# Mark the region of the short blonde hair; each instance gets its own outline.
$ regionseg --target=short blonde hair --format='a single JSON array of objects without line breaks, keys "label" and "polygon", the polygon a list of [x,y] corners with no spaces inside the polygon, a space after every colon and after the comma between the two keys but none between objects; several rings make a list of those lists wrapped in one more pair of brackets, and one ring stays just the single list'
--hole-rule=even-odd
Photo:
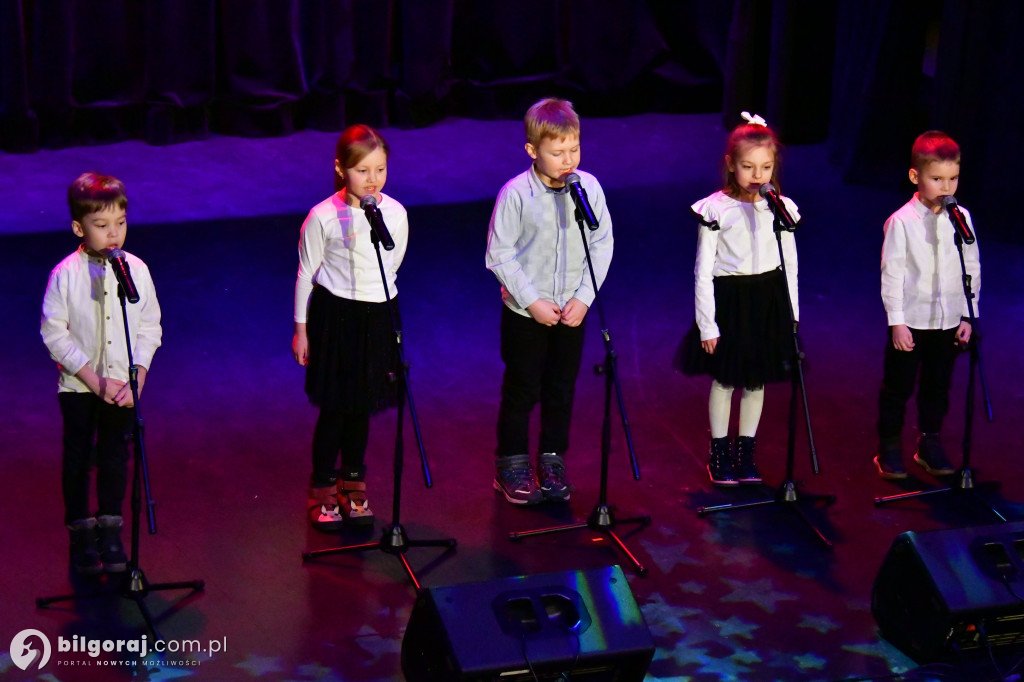
[{"label": "short blonde hair", "polygon": [[947,133],[937,130],[930,130],[917,137],[912,147],[911,167],[921,172],[928,163],[949,161],[959,164],[961,159],[960,146]]},{"label": "short blonde hair", "polygon": [[571,103],[567,100],[556,98],[546,98],[537,102],[528,109],[524,119],[527,141],[536,147],[545,138],[561,138],[580,135],[580,120]]}]

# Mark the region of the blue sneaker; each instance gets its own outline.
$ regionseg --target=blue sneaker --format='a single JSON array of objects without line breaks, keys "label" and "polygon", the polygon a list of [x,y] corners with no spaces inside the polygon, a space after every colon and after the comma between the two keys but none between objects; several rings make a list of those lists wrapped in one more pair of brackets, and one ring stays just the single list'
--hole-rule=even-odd
[{"label": "blue sneaker", "polygon": [[544,499],[550,501],[563,502],[569,500],[571,488],[566,478],[566,469],[563,457],[554,453],[543,453],[538,456],[537,467],[539,487]]},{"label": "blue sneaker", "polygon": [[494,489],[503,494],[507,501],[516,505],[534,505],[540,503],[544,497],[542,492],[538,486],[529,455],[514,455],[516,456],[500,457],[496,460],[496,473],[493,485]]}]

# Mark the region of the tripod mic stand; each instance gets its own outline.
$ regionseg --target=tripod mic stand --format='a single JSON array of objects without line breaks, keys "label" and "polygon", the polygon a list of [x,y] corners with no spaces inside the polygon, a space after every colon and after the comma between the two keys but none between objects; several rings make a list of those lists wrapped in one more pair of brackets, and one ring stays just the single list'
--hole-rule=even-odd
[{"label": "tripod mic stand", "polygon": [[594,301],[598,311],[605,348],[605,358],[603,363],[594,367],[595,374],[605,376],[604,410],[602,423],[600,488],[599,499],[586,522],[510,533],[510,540],[517,541],[525,537],[537,536],[587,528],[593,532],[607,536],[614,544],[632,563],[639,575],[646,576],[647,570],[629,549],[615,532],[616,525],[625,524],[638,524],[642,527],[651,524],[650,515],[620,519],[614,517],[614,508],[607,503],[608,464],[611,446],[611,394],[614,389],[629,451],[634,480],[641,479],[617,372],[617,359],[605,319],[589,249],[583,218],[578,208],[575,215],[580,231],[590,278],[595,294]]},{"label": "tripod mic stand", "polygon": [[797,514],[824,547],[831,550],[834,545],[811,521],[800,507],[801,501],[834,503],[835,495],[800,493],[794,480],[794,467],[797,419],[797,393],[802,397],[813,473],[818,474],[819,468],[811,424],[808,399],[806,393],[802,363],[804,355],[801,350],[792,300],[790,293],[781,236],[787,228],[783,226],[779,213],[775,210],[773,224],[776,237],[786,294],[793,339],[793,361],[791,370],[791,389],[787,425],[788,431],[786,477],[772,498],[750,502],[725,504],[698,508],[697,512],[700,517],[715,512],[778,504]]},{"label": "tripod mic stand", "polygon": [[[155,621],[144,601],[149,592],[180,589],[189,589],[196,593],[204,590],[204,581],[196,580],[151,584],[147,581],[139,562],[141,497],[144,488],[147,505],[148,530],[151,535],[156,534],[155,509],[150,490],[148,467],[143,438],[144,424],[139,408],[138,369],[133,360],[125,293],[119,283],[118,292],[122,311],[129,366],[129,382],[133,398],[134,422],[133,437],[134,447],[131,501],[132,521],[128,570],[115,593],[135,603],[156,641],[163,639],[156,627]],[[37,607],[43,608],[53,603],[102,596],[109,593],[102,591],[84,594],[69,594],[35,599]]]},{"label": "tripod mic stand", "polygon": [[964,432],[962,444],[963,454],[962,466],[954,475],[954,483],[949,486],[875,498],[875,505],[882,505],[889,502],[940,493],[972,493],[971,497],[993,514],[1002,522],[1008,521],[997,509],[977,497],[977,485],[992,486],[996,483],[976,484],[970,465],[972,449],[972,435],[975,400],[975,373],[979,375],[989,423],[994,420],[990,398],[985,380],[981,358],[973,301],[975,296],[972,290],[972,277],[967,272],[963,251],[963,238],[955,230],[954,241],[958,251],[962,274],[962,281],[972,333],[968,346],[969,354],[969,371],[966,395]]},{"label": "tripod mic stand", "polygon": [[400,521],[401,484],[404,465],[403,408],[407,401],[417,442],[426,489],[433,487],[415,407],[409,385],[409,367],[405,360],[402,335],[389,291],[380,248],[381,241],[376,231],[371,229],[371,239],[375,249],[396,344],[399,371],[394,375],[398,396],[395,442],[394,446],[392,523],[383,530],[381,541],[344,546],[302,553],[303,562],[321,557],[345,553],[357,553],[377,549],[396,557],[401,563],[418,594],[421,590],[421,585],[405,556],[410,547],[447,547],[446,553],[455,549],[456,540],[452,538],[421,540],[410,540]]}]

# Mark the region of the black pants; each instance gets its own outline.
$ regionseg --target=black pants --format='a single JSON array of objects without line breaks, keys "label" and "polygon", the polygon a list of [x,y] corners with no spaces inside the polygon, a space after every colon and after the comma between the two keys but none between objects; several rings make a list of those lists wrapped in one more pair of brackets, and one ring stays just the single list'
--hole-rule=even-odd
[{"label": "black pants", "polygon": [[890,327],[885,353],[883,381],[879,395],[879,418],[877,426],[879,438],[883,443],[898,441],[904,424],[906,403],[914,392],[916,380],[917,388],[918,429],[923,433],[936,433],[940,431],[945,417],[949,409],[949,396],[955,359],[958,353],[956,345],[956,328],[945,330],[921,330],[911,329],[915,345],[912,351],[899,351],[894,348],[892,342],[892,332]]},{"label": "black pants", "polygon": [[531,412],[539,400],[541,406],[539,452],[565,454],[569,445],[569,432],[575,387],[583,349],[584,325],[570,327],[560,324],[549,327],[539,323],[532,318],[519,315],[504,307],[501,322],[501,357],[505,364],[497,428],[497,457],[529,454],[529,425]]},{"label": "black pants", "polygon": [[312,467],[311,484],[315,487],[332,485],[340,475],[337,466],[340,451],[341,463],[340,476],[346,480],[363,480],[365,473],[364,459],[368,441],[370,417],[369,412],[355,413],[344,410],[335,410],[321,408],[314,430],[312,453]]},{"label": "black pants", "polygon": [[94,515],[90,507],[90,474],[94,451],[95,456],[98,515],[121,515],[127,479],[128,444],[131,440],[134,428],[134,409],[109,404],[94,394],[65,392],[57,394],[63,421],[62,484],[65,509],[65,524]]}]

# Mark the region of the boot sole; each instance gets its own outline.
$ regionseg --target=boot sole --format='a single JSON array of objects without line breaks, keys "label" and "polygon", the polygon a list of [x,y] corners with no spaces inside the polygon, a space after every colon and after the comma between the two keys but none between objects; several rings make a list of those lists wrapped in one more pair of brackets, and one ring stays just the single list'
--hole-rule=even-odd
[{"label": "boot sole", "polygon": [[493,487],[495,491],[503,495],[506,500],[510,503],[519,506],[530,506],[538,504],[542,502],[544,498],[541,496],[535,500],[529,500],[519,499],[510,496],[496,479],[493,483]]},{"label": "boot sole", "polygon": [[928,474],[935,476],[945,476],[955,473],[955,469],[951,467],[941,468],[935,468],[931,466],[922,458],[916,453],[913,460],[924,469]]},{"label": "boot sole", "polygon": [[880,464],[877,455],[873,461],[880,477],[887,480],[901,480],[907,478],[907,472],[888,472],[884,471]]}]

